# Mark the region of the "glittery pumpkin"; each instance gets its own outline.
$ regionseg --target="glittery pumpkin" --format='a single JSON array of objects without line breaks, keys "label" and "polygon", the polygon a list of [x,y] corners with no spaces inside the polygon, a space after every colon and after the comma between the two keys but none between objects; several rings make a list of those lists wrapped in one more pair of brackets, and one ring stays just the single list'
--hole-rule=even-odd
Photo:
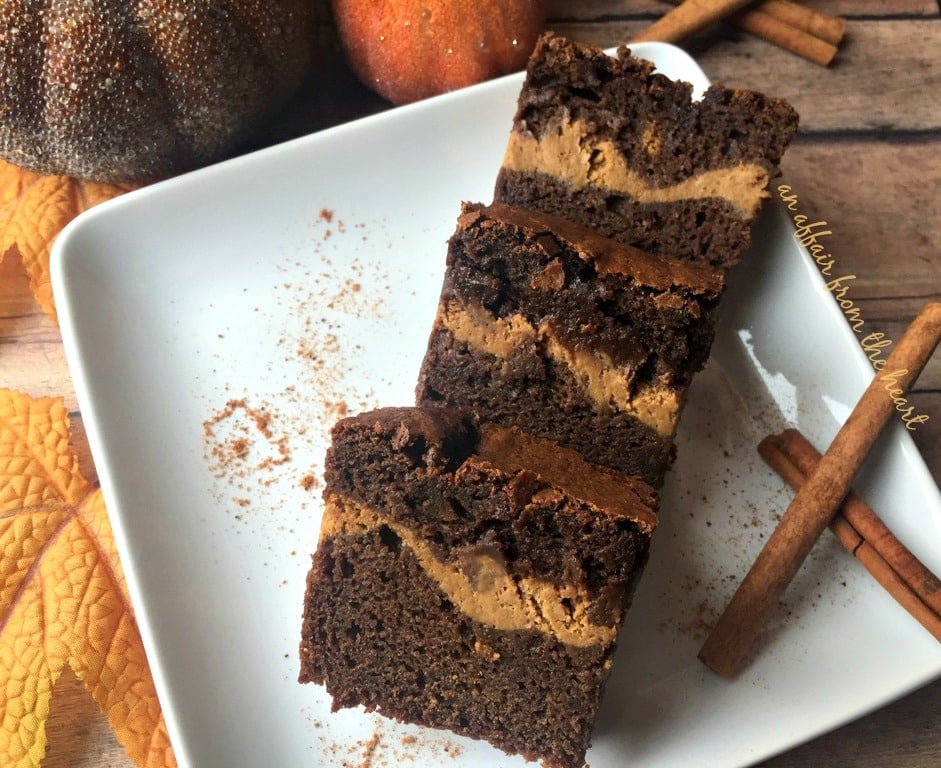
[{"label": "glittery pumpkin", "polygon": [[351,68],[366,85],[393,103],[402,104],[476,83],[523,68],[546,21],[547,0],[331,0],[341,42]]},{"label": "glittery pumpkin", "polygon": [[0,5],[0,157],[30,170],[111,182],[148,181],[211,162],[227,152],[266,111],[275,106],[296,88],[310,63],[316,0],[1,0]]}]

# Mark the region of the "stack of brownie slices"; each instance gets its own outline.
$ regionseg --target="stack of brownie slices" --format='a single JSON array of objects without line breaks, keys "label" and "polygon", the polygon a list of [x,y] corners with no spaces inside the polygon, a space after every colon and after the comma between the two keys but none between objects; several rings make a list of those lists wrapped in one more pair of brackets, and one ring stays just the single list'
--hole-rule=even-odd
[{"label": "stack of brownie slices", "polygon": [[695,102],[688,84],[669,80],[622,48],[617,56],[549,34],[541,38],[531,58],[492,205],[465,204],[449,244],[445,279],[417,389],[417,407],[379,409],[337,423],[326,461],[325,514],[307,585],[300,652],[302,681],[325,684],[336,708],[358,705],[407,722],[453,730],[555,768],[582,768],[619,634],[657,525],[658,491],[674,457],[674,437],[692,377],[708,359],[725,278],[748,246],[750,227],[797,126],[797,114],[784,101],[714,85]]}]

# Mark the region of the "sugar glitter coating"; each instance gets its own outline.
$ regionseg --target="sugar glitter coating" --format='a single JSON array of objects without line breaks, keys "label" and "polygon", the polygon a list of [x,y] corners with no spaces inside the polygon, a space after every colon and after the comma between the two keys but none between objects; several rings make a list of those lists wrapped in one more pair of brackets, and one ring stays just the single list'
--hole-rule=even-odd
[{"label": "sugar glitter coating", "polygon": [[217,159],[232,148],[265,112],[290,95],[309,66],[316,4],[295,0],[226,0],[210,3],[193,0],[146,0],[125,4],[110,0],[8,0],[0,5],[0,158],[40,173],[63,174],[107,182],[149,181]]}]

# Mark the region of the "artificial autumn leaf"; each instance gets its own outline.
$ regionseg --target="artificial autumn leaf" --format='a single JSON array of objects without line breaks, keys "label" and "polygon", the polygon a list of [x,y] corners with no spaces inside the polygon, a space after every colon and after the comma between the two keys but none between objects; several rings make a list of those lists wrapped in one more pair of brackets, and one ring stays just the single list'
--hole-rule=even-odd
[{"label": "artificial autumn leaf", "polygon": [[0,262],[13,247],[18,250],[29,279],[31,289],[40,307],[57,323],[57,319],[50,278],[50,254],[54,240],[66,224],[86,209],[131,190],[133,185],[115,185],[84,181],[66,176],[46,176],[22,169],[0,160]]},{"label": "artificial autumn leaf", "polygon": [[71,447],[68,414],[63,402],[56,398],[33,399],[15,391],[0,388],[0,660],[0,765],[16,768],[39,765],[45,751],[45,728],[54,684],[67,663],[85,685],[106,716],[117,737],[137,765],[154,768],[176,765],[134,616],[100,489],[84,480]]}]

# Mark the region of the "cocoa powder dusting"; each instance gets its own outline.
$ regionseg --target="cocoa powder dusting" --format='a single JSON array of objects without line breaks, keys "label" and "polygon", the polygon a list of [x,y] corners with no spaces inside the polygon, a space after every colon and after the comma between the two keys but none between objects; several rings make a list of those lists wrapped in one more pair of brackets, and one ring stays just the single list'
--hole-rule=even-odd
[{"label": "cocoa powder dusting", "polygon": [[[279,549],[273,549],[272,564],[288,550],[291,557],[309,558],[314,542],[295,540],[283,507],[278,505],[278,497],[322,489],[322,454],[313,466],[307,457],[301,467],[298,456],[309,454],[311,445],[328,445],[330,430],[338,419],[379,406],[373,383],[386,384],[382,376],[399,376],[399,371],[377,371],[351,376],[369,351],[351,336],[348,328],[390,322],[387,298],[399,284],[371,254],[361,261],[355,254],[369,238],[365,224],[355,223],[356,242],[351,248],[346,225],[332,208],[324,207],[313,215],[311,238],[313,257],[276,267],[285,276],[251,309],[259,325],[272,324],[270,351],[282,357],[268,367],[273,382],[286,370],[291,382],[274,392],[241,391],[203,421],[204,457],[217,483],[217,496],[228,503],[231,517],[242,525],[254,520],[262,535],[275,535]],[[462,748],[437,732],[418,730],[418,735],[379,716],[365,715],[360,734],[372,734],[364,741],[332,730],[332,720],[312,710],[309,717],[317,734],[318,754],[327,764],[347,768],[384,768],[427,764],[429,757],[457,759]],[[308,519],[320,499],[312,495],[291,508]],[[277,526],[261,516],[262,508],[277,516]],[[278,587],[290,586],[282,573],[276,573]],[[285,659],[294,658],[296,650],[285,651]],[[238,392],[236,384],[226,383],[226,388]],[[233,337],[219,333],[220,340]],[[258,502],[264,492],[265,506]],[[285,537],[293,537],[283,548]]]},{"label": "cocoa powder dusting", "polygon": [[[350,413],[370,409],[378,404],[376,394],[371,388],[363,390],[350,385],[347,374],[366,352],[361,345],[348,339],[342,323],[347,318],[383,318],[387,311],[384,294],[391,290],[391,279],[379,271],[373,263],[367,266],[355,259],[338,264],[327,254],[321,254],[317,261],[318,271],[305,274],[305,279],[286,286],[289,315],[300,323],[295,330],[282,334],[277,343],[287,353],[286,360],[302,363],[301,377],[296,386],[285,393],[293,405],[300,406],[312,422],[328,427]],[[368,273],[374,282],[377,278],[384,284],[370,291],[364,290],[364,278]],[[347,229],[341,219],[334,219],[331,211],[331,221],[335,222],[338,231],[343,232]]]},{"label": "cocoa powder dusting", "polygon": [[242,509],[250,506],[254,487],[271,485],[276,479],[272,474],[273,469],[289,462],[291,457],[288,434],[274,435],[275,418],[270,406],[256,407],[250,406],[246,397],[227,400],[226,405],[203,422],[204,456],[215,478],[226,482],[231,489],[240,492],[231,500]]},{"label": "cocoa powder dusting", "polygon": [[[316,258],[278,267],[292,277],[278,283],[270,311],[284,323],[274,342],[283,352],[286,366],[302,366],[294,382],[275,395],[247,394],[230,400],[204,422],[205,456],[215,478],[238,493],[233,499],[241,508],[248,507],[256,489],[272,487],[291,466],[293,454],[291,443],[309,445],[312,440],[325,442],[331,425],[351,412],[366,410],[378,404],[375,392],[349,385],[348,375],[353,363],[365,354],[361,346],[346,339],[345,318],[368,319],[383,317],[386,311],[385,297],[393,281],[372,263],[365,264],[344,250],[338,250],[343,262],[335,261],[333,245],[322,244],[327,234],[347,232],[346,224],[331,207],[321,207],[315,218],[320,238],[313,241]],[[322,486],[321,467],[304,466],[291,483],[308,492]],[[263,315],[270,309],[256,305],[254,312]],[[355,229],[365,229],[365,224],[354,224]]]},{"label": "cocoa powder dusting", "polygon": [[317,736],[319,756],[330,758],[315,763],[342,768],[400,768],[406,765],[425,766],[430,764],[441,765],[443,757],[453,761],[459,760],[463,753],[463,748],[454,742],[446,732],[397,723],[376,714],[364,714],[358,729],[360,733],[371,733],[367,739],[333,738],[329,735],[330,720],[312,716],[308,713],[307,718]]}]

